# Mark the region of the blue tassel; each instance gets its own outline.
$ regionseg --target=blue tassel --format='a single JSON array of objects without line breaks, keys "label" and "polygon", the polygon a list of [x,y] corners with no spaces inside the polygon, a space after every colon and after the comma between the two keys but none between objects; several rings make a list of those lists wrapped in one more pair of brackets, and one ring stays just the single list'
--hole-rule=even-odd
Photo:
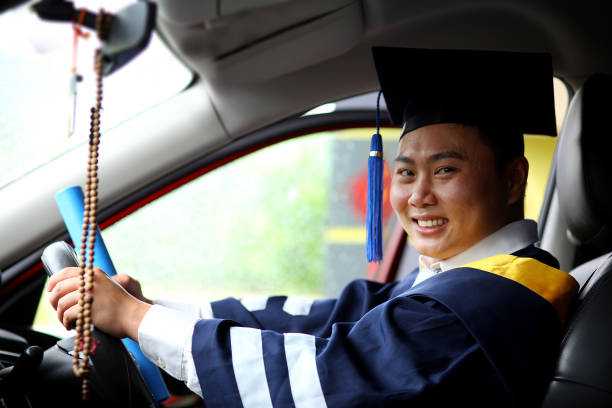
[{"label": "blue tassel", "polygon": [[368,176],[366,226],[366,255],[368,263],[374,262],[379,263],[382,259],[382,243],[383,239],[382,232],[383,227],[382,222],[383,173],[384,164],[383,159],[383,151],[382,138],[379,131],[380,127],[380,109],[379,107],[381,92],[379,92],[377,100],[376,117],[376,133],[372,136],[368,161]]}]

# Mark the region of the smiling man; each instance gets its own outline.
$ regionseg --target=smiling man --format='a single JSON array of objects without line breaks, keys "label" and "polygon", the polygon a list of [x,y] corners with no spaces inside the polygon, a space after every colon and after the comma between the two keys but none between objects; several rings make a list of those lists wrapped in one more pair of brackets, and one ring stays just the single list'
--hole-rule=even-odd
[{"label": "smiling man", "polygon": [[523,219],[522,204],[528,170],[527,160],[522,155],[503,165],[503,171],[496,170],[496,159],[490,147],[485,144],[477,127],[458,124],[434,124],[417,129],[404,136],[400,142],[391,191],[391,202],[412,243],[420,253],[431,259],[446,259],[461,253],[510,222]]},{"label": "smiling man", "polygon": [[[393,122],[404,124],[391,184],[391,203],[419,254],[421,266],[401,282],[382,284],[360,280],[350,283],[337,299],[313,300],[290,296],[231,298],[195,306],[165,301],[152,302],[143,297],[139,284],[123,274],[116,277],[127,293],[98,270],[95,275],[93,318],[95,326],[116,336],[137,340],[146,356],[202,396],[208,406],[278,407],[469,406],[538,406],[546,390],[569,305],[577,291],[577,282],[560,270],[554,257],[534,245],[538,240],[535,222],[523,219],[523,199],[529,166],[523,155],[522,132],[555,134],[550,59],[544,55],[378,48],[373,51],[379,78]],[[56,275],[50,280],[51,302],[66,327],[71,325],[78,311],[78,272],[73,267]]]},{"label": "smiling man", "polygon": [[[479,254],[477,249],[487,247],[486,243],[476,244],[508,224],[523,219],[523,199],[529,166],[522,152],[522,140],[516,140],[515,158],[496,157],[492,148],[479,127],[453,123],[449,124],[433,124],[416,129],[404,135],[400,142],[398,155],[395,160],[395,167],[391,190],[391,203],[412,244],[421,255],[421,272],[417,278],[416,284],[432,275],[431,269],[449,269],[483,257],[487,253]],[[506,228],[504,235],[515,241],[519,247],[490,248],[491,253],[495,254],[497,248],[512,252],[538,241],[534,222],[523,221],[519,224]],[[504,243],[498,234],[489,238],[489,244]]]}]

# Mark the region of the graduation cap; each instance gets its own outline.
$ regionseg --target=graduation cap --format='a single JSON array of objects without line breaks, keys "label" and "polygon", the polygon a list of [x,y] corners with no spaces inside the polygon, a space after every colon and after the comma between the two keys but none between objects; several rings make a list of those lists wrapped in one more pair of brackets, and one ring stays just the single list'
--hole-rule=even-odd
[{"label": "graduation cap", "polygon": [[[392,123],[403,127],[400,138],[409,132],[424,126],[443,123],[455,123],[478,126],[499,131],[500,138],[512,134],[533,134],[556,135],[554,104],[552,61],[550,54],[467,50],[445,50],[374,47],[372,51],[380,85]],[[379,181],[382,165],[382,142],[378,133],[373,135],[369,160],[367,234],[367,260],[376,262],[382,259],[382,218],[380,214],[382,195],[382,181]]]}]

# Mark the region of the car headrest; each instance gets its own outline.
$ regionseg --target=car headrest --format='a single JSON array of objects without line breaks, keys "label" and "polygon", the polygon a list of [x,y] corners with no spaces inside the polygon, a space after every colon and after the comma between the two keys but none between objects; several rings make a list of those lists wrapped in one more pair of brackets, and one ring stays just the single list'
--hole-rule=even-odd
[{"label": "car headrest", "polygon": [[612,248],[612,179],[608,174],[612,160],[612,126],[610,120],[612,116],[612,75],[596,74],[588,78],[572,99],[560,135],[556,176],[560,208],[568,227],[568,236],[578,243],[588,243],[607,249]]}]

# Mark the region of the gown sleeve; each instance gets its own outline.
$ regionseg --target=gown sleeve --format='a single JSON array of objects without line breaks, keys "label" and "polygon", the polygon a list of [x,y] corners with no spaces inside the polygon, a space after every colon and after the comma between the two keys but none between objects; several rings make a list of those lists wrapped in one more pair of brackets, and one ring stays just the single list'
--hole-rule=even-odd
[{"label": "gown sleeve", "polygon": [[[207,406],[266,407],[354,407],[405,406],[409,403],[428,404],[456,403],[457,399],[476,405],[503,406],[508,401],[504,387],[477,342],[454,314],[441,304],[425,297],[397,296],[368,310],[361,298],[355,312],[336,313],[350,318],[337,320],[329,330],[314,330],[315,334],[281,332],[247,326],[229,319],[210,319],[198,321],[194,330],[192,352],[203,396]],[[444,401],[452,395],[453,401]]]},{"label": "gown sleeve", "polygon": [[383,284],[365,280],[355,280],[348,284],[337,299],[314,300],[300,296],[248,296],[240,299],[230,298],[211,303],[212,311],[215,318],[232,320],[244,327],[269,330],[283,333],[294,332],[329,337],[331,333],[333,322],[355,322],[362,318],[368,311],[388,300],[398,283]]}]

